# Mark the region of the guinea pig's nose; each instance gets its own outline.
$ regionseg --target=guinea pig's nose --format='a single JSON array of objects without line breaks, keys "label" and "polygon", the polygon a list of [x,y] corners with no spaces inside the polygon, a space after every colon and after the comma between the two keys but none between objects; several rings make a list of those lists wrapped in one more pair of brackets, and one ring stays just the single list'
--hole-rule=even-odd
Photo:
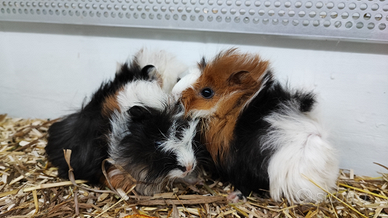
[{"label": "guinea pig's nose", "polygon": [[178,166],[178,170],[179,169],[183,172],[190,172],[193,168],[193,164],[189,164],[185,166]]}]

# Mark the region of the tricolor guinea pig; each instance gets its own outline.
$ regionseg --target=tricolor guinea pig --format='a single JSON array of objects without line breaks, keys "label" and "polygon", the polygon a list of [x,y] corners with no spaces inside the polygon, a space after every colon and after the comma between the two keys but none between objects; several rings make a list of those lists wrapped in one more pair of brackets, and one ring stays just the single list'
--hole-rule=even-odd
[{"label": "tricolor guinea pig", "polygon": [[[113,80],[102,84],[98,90],[94,93],[89,102],[78,111],[64,117],[58,122],[53,124],[48,131],[49,136],[47,145],[45,149],[49,161],[58,168],[59,177],[67,178],[69,169],[63,154],[63,149],[72,149],[70,164],[74,170],[73,172],[76,179],[88,180],[90,184],[103,184],[126,190],[133,186],[133,178],[137,183],[136,190],[141,194],[150,195],[161,190],[163,184],[176,178],[184,178],[191,176],[197,164],[195,138],[197,121],[184,119],[181,105],[174,102],[167,92],[171,91],[173,82],[177,82],[179,73],[185,68],[167,53],[149,53],[145,54],[145,50],[141,50],[130,63],[123,64],[116,74]],[[103,161],[108,158],[113,159],[113,164],[108,163],[104,165],[106,169],[108,178],[103,175],[102,166]],[[178,67],[165,66],[171,63]]]},{"label": "tricolor guinea pig", "polygon": [[[181,91],[183,86],[187,87],[181,94],[181,100],[188,116],[202,119],[202,128],[201,132],[202,140],[211,156],[221,177],[228,181],[245,196],[249,195],[252,191],[264,195],[269,192],[273,200],[280,201],[283,197],[294,202],[323,200],[325,193],[306,178],[311,179],[319,185],[329,190],[335,186],[338,172],[338,162],[335,150],[328,140],[327,132],[318,120],[315,110],[317,105],[317,101],[314,93],[302,90],[293,90],[280,84],[274,77],[269,67],[269,62],[261,59],[258,55],[239,52],[235,49],[230,49],[220,53],[212,60],[208,62],[204,59],[198,64],[201,73],[191,75],[189,80],[182,79],[177,85]],[[229,198],[234,201],[242,196],[237,192],[229,194]]]}]

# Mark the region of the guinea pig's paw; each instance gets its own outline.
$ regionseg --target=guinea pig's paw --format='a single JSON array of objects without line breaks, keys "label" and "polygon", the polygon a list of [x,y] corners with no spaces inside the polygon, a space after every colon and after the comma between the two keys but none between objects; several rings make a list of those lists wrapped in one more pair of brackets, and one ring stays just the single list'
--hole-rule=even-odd
[{"label": "guinea pig's paw", "polygon": [[247,199],[246,198],[241,192],[242,191],[237,190],[235,191],[230,193],[227,197],[228,202],[232,203],[236,203],[240,200],[244,202],[246,202]]}]

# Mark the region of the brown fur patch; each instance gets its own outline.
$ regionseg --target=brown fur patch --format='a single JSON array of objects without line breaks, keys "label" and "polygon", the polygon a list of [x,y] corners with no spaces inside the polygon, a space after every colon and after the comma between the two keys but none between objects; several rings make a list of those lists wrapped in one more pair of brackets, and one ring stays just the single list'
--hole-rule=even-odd
[{"label": "brown fur patch", "polygon": [[110,166],[107,172],[108,177],[109,181],[109,182],[107,180],[108,179],[103,176],[101,179],[102,182],[105,186],[110,187],[109,183],[110,181],[110,183],[114,189],[116,189],[121,188],[124,192],[128,192],[136,183],[136,181],[132,180],[134,179],[127,174],[129,173],[124,172],[112,165],[113,166]]},{"label": "brown fur patch", "polygon": [[[182,101],[188,115],[199,110],[205,111],[206,125],[204,134],[206,146],[214,161],[218,161],[218,158],[222,162],[229,150],[229,145],[233,138],[234,129],[239,115],[245,104],[260,88],[262,83],[261,78],[267,71],[269,62],[261,60],[258,55],[237,52],[236,49],[229,49],[216,56],[214,60],[206,64],[199,64],[203,68],[202,73],[193,87],[182,92]],[[201,96],[201,90],[205,88],[211,88],[215,93],[212,98],[208,99]]]},{"label": "brown fur patch", "polygon": [[120,112],[120,107],[117,98],[118,94],[124,89],[122,87],[121,89],[117,91],[114,95],[111,95],[105,98],[105,100],[102,106],[102,115],[109,118],[111,116],[112,112],[116,110]]}]

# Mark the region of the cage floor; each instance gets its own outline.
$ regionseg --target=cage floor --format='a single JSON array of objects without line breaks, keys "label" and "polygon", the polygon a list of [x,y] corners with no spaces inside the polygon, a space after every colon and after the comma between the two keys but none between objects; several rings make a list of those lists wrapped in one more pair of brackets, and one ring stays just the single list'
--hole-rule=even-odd
[{"label": "cage floor", "polygon": [[181,184],[174,184],[166,187],[163,193],[151,197],[141,196],[136,196],[132,193],[128,194],[126,200],[115,193],[100,193],[100,188],[89,186],[82,181],[76,181],[78,186],[73,185],[72,182],[56,177],[57,171],[47,163],[44,152],[46,142],[47,130],[54,120],[12,118],[4,114],[0,118],[0,217],[133,217],[291,217],[388,217],[388,168],[381,165],[381,177],[373,178],[354,175],[350,170],[341,170],[335,193],[330,193],[326,201],[318,204],[309,203],[295,204],[288,202],[275,202],[270,199],[259,198],[253,194],[248,197],[247,201],[229,205],[226,200],[227,194],[233,190],[232,186],[205,177],[205,185],[188,186]]}]

